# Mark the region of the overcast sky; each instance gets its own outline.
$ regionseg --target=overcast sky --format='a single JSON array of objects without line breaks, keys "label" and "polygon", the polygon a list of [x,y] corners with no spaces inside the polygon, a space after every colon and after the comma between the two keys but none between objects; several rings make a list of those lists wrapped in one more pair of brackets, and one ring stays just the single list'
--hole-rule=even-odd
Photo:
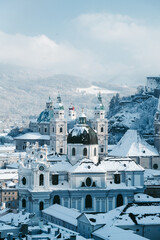
[{"label": "overcast sky", "polygon": [[146,76],[151,75],[160,75],[160,0],[60,0],[0,0],[0,63],[20,66],[38,70],[38,69],[57,74],[68,74],[80,76],[99,81],[104,80],[110,82],[128,84],[133,86],[135,84],[144,84]]}]

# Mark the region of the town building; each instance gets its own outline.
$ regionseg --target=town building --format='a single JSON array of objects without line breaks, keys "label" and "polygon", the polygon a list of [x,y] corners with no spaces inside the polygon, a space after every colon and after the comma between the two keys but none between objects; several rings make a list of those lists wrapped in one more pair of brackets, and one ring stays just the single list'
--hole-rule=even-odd
[{"label": "town building", "polygon": [[[86,123],[86,117],[83,113],[79,118],[79,123],[69,132],[67,140],[67,148],[68,154],[65,159],[60,157],[54,161],[54,156],[55,155],[48,157],[47,146],[39,147],[37,145],[31,146],[27,146],[26,151],[26,158],[19,163],[19,209],[25,209],[29,212],[38,212],[56,203],[69,208],[73,208],[77,209],[81,212],[106,212],[113,209],[118,206],[132,202],[135,193],[144,192],[144,169],[133,160],[128,158],[106,158],[99,160],[98,147],[98,140],[97,133],[90,127]],[[59,108],[57,111],[60,116]],[[59,121],[63,120],[63,116]]]}]

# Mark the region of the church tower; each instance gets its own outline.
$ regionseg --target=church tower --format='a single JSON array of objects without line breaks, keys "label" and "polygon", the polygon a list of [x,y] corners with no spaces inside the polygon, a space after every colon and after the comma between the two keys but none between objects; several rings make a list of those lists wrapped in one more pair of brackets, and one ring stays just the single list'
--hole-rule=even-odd
[{"label": "church tower", "polygon": [[74,106],[72,104],[70,105],[68,111],[69,109],[68,114],[68,120],[75,120],[76,118],[76,112]]},{"label": "church tower", "polygon": [[99,155],[107,155],[108,153],[108,122],[106,118],[105,117],[105,109],[102,101],[102,97],[100,93],[98,95],[98,102],[94,109],[94,118],[90,120],[91,126],[93,129],[97,131],[98,140],[99,150]]},{"label": "church tower", "polygon": [[54,118],[51,120],[50,125],[50,146],[52,150],[58,153],[65,154],[67,154],[67,121],[64,117],[64,107],[62,104],[60,94],[58,94],[57,99],[57,101],[54,107]]},{"label": "church tower", "polygon": [[159,96],[157,111],[155,115],[154,126],[155,132],[154,141],[154,145],[157,149],[160,154],[160,98]]}]

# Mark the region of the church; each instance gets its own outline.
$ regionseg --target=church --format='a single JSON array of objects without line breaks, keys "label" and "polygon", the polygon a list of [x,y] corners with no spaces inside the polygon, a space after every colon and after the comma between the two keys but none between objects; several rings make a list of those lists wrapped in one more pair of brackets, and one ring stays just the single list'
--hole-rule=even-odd
[{"label": "church", "polygon": [[67,134],[67,122],[64,116],[64,108],[61,102],[60,96],[58,96],[56,105],[54,106],[53,117],[50,122],[50,151],[46,145],[42,146],[38,146],[38,144],[26,144],[26,156],[24,160],[19,159],[19,210],[24,209],[29,212],[39,212],[51,205],[56,203],[69,208],[75,208],[82,212],[89,212],[93,213],[102,212],[106,212],[124,204],[133,203],[134,194],[144,192],[144,169],[133,160],[129,158],[107,157],[108,133],[107,121],[105,118],[105,112],[101,97],[99,94],[97,104],[94,111],[94,119],[90,121],[89,126],[87,120],[86,115],[82,112],[78,122]]}]

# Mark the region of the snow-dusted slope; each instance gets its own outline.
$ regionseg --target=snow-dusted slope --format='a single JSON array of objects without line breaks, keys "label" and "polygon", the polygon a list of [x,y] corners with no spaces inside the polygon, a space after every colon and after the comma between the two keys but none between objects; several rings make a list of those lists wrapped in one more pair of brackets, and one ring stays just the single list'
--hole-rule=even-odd
[{"label": "snow-dusted slope", "polygon": [[114,144],[118,142],[128,129],[134,129],[139,131],[145,138],[149,143],[153,143],[153,138],[152,136],[154,132],[154,118],[158,103],[158,99],[153,96],[147,95],[133,95],[127,98],[121,98],[119,99],[119,103],[114,106],[110,109],[108,113],[109,127],[109,142],[110,144]]}]

